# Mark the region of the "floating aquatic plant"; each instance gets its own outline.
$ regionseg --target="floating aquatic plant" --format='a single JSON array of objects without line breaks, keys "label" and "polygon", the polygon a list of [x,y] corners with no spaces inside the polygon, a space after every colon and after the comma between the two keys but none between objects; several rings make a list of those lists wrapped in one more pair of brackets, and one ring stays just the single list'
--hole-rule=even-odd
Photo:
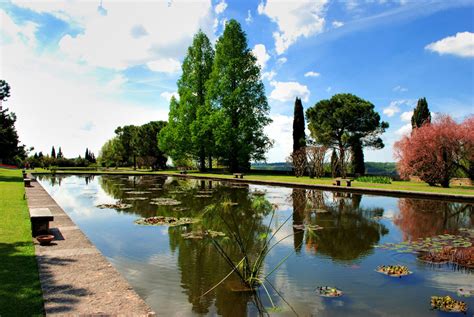
[{"label": "floating aquatic plant", "polygon": [[200,194],[196,195],[193,196],[196,198],[212,198],[212,195]]},{"label": "floating aquatic plant", "polygon": [[209,230],[204,230],[202,231],[194,231],[186,233],[181,234],[182,237],[186,239],[198,239],[209,238],[213,238],[226,237],[225,233],[217,231]]},{"label": "floating aquatic plant", "polygon": [[181,202],[171,198],[152,198],[150,204],[159,205],[175,206],[181,204]]},{"label": "floating aquatic plant", "polygon": [[383,274],[393,277],[400,277],[408,275],[413,273],[408,269],[408,267],[407,266],[397,265],[384,265],[377,267],[376,271]]},{"label": "floating aquatic plant", "polygon": [[118,203],[115,203],[111,204],[101,204],[96,206],[97,208],[104,209],[127,209],[132,207],[132,205],[130,204]]},{"label": "floating aquatic plant", "polygon": [[449,296],[432,296],[431,299],[431,308],[434,309],[446,312],[460,312],[465,313],[467,310],[467,306],[465,302],[456,300],[452,298]]},{"label": "floating aquatic plant", "polygon": [[194,223],[198,221],[198,219],[192,218],[183,217],[183,218],[170,217],[162,216],[154,216],[156,217],[142,218],[135,221],[136,224],[145,225],[152,225],[156,226],[167,225],[171,227],[185,225]]},{"label": "floating aquatic plant", "polygon": [[129,192],[125,192],[125,194],[134,195],[140,195],[149,194],[152,192],[146,191],[127,191]]},{"label": "floating aquatic plant", "polygon": [[321,287],[317,287],[316,290],[317,295],[318,295],[322,297],[339,297],[343,295],[343,292],[340,290],[334,287],[324,286],[319,286]]},{"label": "floating aquatic plant", "polygon": [[147,200],[149,198],[143,197],[127,197],[123,198],[124,200],[133,201],[143,200]]},{"label": "floating aquatic plant", "polygon": [[399,252],[441,252],[443,249],[443,247],[453,247],[460,248],[458,247],[466,248],[472,246],[471,238],[466,235],[459,235],[444,234],[436,236],[429,238],[420,239],[413,241],[405,241],[397,244],[393,243],[386,243],[381,245],[373,246],[375,247],[392,250]]}]

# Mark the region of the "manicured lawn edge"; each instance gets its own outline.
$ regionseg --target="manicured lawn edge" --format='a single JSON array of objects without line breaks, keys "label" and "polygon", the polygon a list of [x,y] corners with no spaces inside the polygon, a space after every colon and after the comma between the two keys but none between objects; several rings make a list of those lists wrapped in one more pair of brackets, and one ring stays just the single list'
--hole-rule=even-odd
[{"label": "manicured lawn edge", "polygon": [[[163,175],[212,179],[218,180],[223,179],[253,183],[258,184],[265,184],[281,186],[297,186],[330,190],[355,192],[389,196],[423,198],[466,201],[469,202],[474,202],[474,186],[454,186],[450,188],[431,187],[424,183],[401,181],[393,181],[392,184],[378,184],[354,181],[351,188],[343,187],[336,187],[332,185],[333,180],[331,178],[311,179],[308,177],[298,177],[283,175],[246,174],[243,179],[236,179],[230,174],[205,173],[191,172],[185,175],[181,175],[176,171],[169,170],[152,172],[148,170],[114,169],[106,171],[102,170],[94,171],[88,171],[66,170],[56,171],[56,174],[93,174],[97,175],[106,174],[143,175]],[[34,171],[37,174],[50,174],[50,171],[38,169]]]},{"label": "manicured lawn edge", "polygon": [[23,182],[21,170],[6,169],[0,168],[0,293],[0,316],[44,316],[43,301],[34,246],[32,241],[30,220]]}]

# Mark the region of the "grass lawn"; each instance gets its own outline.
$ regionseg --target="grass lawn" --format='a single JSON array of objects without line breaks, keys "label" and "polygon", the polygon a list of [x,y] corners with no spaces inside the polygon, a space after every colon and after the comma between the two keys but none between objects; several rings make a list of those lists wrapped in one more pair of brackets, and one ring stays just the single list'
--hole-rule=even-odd
[{"label": "grass lawn", "polygon": [[33,244],[27,203],[23,196],[25,192],[21,170],[0,169],[0,286],[0,316],[34,316],[43,315],[43,302]]},{"label": "grass lawn", "polygon": [[[436,187],[432,187],[425,183],[421,182],[399,181],[394,181],[390,184],[380,184],[354,181],[352,186],[356,188],[381,189],[391,191],[404,191],[421,192],[442,194],[455,195],[465,195],[474,196],[474,186],[453,186],[449,188]],[[267,181],[291,184],[323,185],[332,186],[333,178],[310,179],[309,177],[299,177],[284,175],[276,175],[254,174],[245,174],[244,179],[248,180]],[[105,173],[110,174],[118,174],[122,173],[142,175],[145,174],[180,174],[176,171],[172,170],[152,172],[149,170],[135,170],[128,168],[121,168],[117,169],[112,169],[105,171],[90,171],[70,170],[72,171],[63,170],[57,171],[57,173],[86,174],[101,174]],[[189,172],[188,175],[199,177],[201,176],[228,179],[234,178],[232,174],[201,173],[197,172]],[[49,173],[50,171],[42,169],[36,169],[35,172]]]}]

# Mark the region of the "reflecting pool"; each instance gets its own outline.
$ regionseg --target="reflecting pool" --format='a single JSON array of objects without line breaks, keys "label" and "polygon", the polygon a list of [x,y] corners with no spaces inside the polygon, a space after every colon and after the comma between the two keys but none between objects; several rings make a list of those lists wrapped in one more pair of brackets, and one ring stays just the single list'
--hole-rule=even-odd
[{"label": "reflecting pool", "polygon": [[[449,295],[457,299],[456,291],[459,287],[474,288],[474,271],[447,264],[435,265],[419,261],[415,254],[392,249],[378,248],[381,244],[406,242],[446,234],[459,234],[461,228],[474,229],[474,208],[472,204],[353,194],[285,187],[253,185],[238,183],[157,176],[65,176],[37,176],[42,185],[97,247],[129,282],[140,296],[160,315],[192,316],[196,315],[253,316],[265,309],[272,315],[290,316],[296,313],[301,316],[436,316],[444,314],[430,309],[430,297]],[[254,293],[235,290],[239,278],[235,272],[219,284],[232,270],[225,258],[218,251],[214,240],[236,264],[242,256],[235,235],[241,237],[249,258],[256,259],[269,239],[279,243],[265,254],[260,276],[266,276],[268,281]],[[136,219],[153,216],[187,217],[199,220],[193,224],[181,226],[148,226],[135,224]],[[401,278],[390,277],[374,272],[378,265],[405,264],[414,274]],[[340,298],[324,298],[316,295],[316,286],[336,286],[345,293]],[[226,237],[187,239],[186,233],[210,230],[223,233]],[[113,204],[118,202],[131,205],[129,209],[97,208],[102,204]],[[462,298],[469,305],[468,317],[474,314],[474,297]]]}]

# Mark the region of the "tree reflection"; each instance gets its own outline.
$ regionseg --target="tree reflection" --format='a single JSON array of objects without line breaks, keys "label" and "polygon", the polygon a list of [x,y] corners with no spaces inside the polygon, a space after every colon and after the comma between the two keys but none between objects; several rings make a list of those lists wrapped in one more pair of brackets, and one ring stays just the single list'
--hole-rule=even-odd
[{"label": "tree reflection", "polygon": [[394,222],[401,230],[403,235],[403,239],[412,241],[421,238],[429,237],[445,233],[456,234],[461,227],[471,227],[474,222],[474,204],[468,204],[428,200],[422,200],[403,198],[398,202],[400,213],[395,217]]},{"label": "tree reflection", "polygon": [[[305,247],[308,252],[319,253],[329,256],[334,260],[349,261],[356,259],[367,254],[373,249],[373,245],[377,243],[383,235],[388,234],[388,229],[373,218],[383,216],[384,208],[375,208],[371,209],[359,207],[362,196],[358,194],[342,193],[327,193],[315,190],[307,190],[305,197],[300,193],[301,189],[293,189],[293,203],[294,207],[293,214],[294,219],[297,219],[300,223],[304,222],[310,225],[318,225],[324,228],[316,231],[310,230],[306,230],[305,241]],[[295,246],[297,237],[295,234]],[[306,199],[306,203],[301,202]]]}]

